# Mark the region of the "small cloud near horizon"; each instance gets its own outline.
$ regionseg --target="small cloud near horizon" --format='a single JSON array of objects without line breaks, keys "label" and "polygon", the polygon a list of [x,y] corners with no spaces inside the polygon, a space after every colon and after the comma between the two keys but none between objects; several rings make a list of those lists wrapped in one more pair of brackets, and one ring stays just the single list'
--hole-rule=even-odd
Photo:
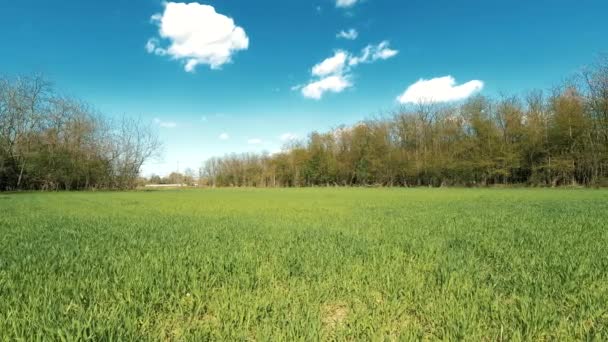
[{"label": "small cloud near horizon", "polygon": [[285,142],[293,141],[298,139],[299,137],[298,135],[290,132],[288,132],[279,136],[280,141]]},{"label": "small cloud near horizon", "polygon": [[258,138],[252,138],[254,139],[250,139],[246,142],[248,142],[248,144],[253,145],[258,145],[263,143],[264,142],[260,139]]},{"label": "small cloud near horizon", "polygon": [[160,127],[165,128],[173,128],[177,127],[177,123],[170,121],[164,121],[159,118],[156,118],[152,121]]},{"label": "small cloud near horizon", "polygon": [[457,86],[456,80],[451,75],[434,78],[429,80],[421,79],[407,88],[402,95],[397,97],[397,101],[402,104],[439,103],[463,100],[482,90],[484,86],[484,82],[479,80],[473,80]]}]

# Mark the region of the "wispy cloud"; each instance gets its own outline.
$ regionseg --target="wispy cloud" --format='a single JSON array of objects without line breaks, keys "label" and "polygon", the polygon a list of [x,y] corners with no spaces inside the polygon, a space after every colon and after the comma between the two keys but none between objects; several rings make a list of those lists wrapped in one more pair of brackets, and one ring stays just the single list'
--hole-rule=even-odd
[{"label": "wispy cloud", "polygon": [[387,41],[383,41],[376,45],[369,45],[364,48],[361,52],[359,56],[351,57],[349,60],[349,66],[355,66],[362,63],[371,63],[380,60],[385,60],[393,57],[397,55],[398,51],[390,48],[390,43]]},{"label": "wispy cloud", "polygon": [[484,82],[477,80],[473,80],[460,85],[456,85],[456,81],[452,76],[448,76],[440,77],[427,80],[422,78],[407,88],[402,95],[398,96],[397,101],[402,104],[411,103],[436,103],[457,101],[465,99],[482,90],[484,86]]},{"label": "wispy cloud", "polygon": [[164,121],[159,118],[156,118],[152,121],[160,127],[165,128],[173,128],[177,127],[177,123],[170,121]]},{"label": "wispy cloud", "polygon": [[328,92],[339,93],[353,86],[352,79],[352,70],[360,64],[372,63],[381,60],[385,60],[393,57],[397,55],[398,51],[390,48],[390,44],[387,40],[375,45],[368,45],[357,55],[353,55],[347,51],[341,50],[335,51],[334,55],[313,66],[311,70],[312,79],[307,84],[294,86],[291,90],[300,90],[304,97],[319,100]]},{"label": "wispy cloud", "polygon": [[229,134],[228,134],[224,132],[225,133],[221,133],[218,138],[221,140],[226,140],[230,139],[230,138]]},{"label": "wispy cloud", "polygon": [[359,1],[357,0],[336,0],[336,7],[341,8],[348,8],[353,6]]},{"label": "wispy cloud", "polygon": [[358,32],[356,29],[352,28],[346,31],[342,30],[335,36],[338,38],[340,38],[350,40],[354,40],[358,38]]},{"label": "wispy cloud", "polygon": [[200,117],[200,121],[203,122],[216,121],[216,119],[221,119],[229,117],[230,115],[217,112],[219,113],[209,113],[205,114]]},{"label": "wispy cloud", "polygon": [[285,142],[293,141],[298,139],[299,137],[298,135],[290,132],[288,132],[279,136],[280,141]]},{"label": "wispy cloud", "polygon": [[[172,59],[183,61],[186,72],[194,72],[197,66],[201,64],[209,65],[213,69],[219,69],[222,65],[231,62],[233,54],[240,50],[246,50],[249,45],[249,39],[243,28],[236,25],[233,19],[216,12],[213,6],[200,4],[196,2],[186,3],[167,2],[163,13],[154,14],[150,20],[159,27],[159,36],[149,39],[145,47],[149,53],[163,56],[168,54]],[[161,39],[169,41],[169,45],[164,47],[161,43]]]}]

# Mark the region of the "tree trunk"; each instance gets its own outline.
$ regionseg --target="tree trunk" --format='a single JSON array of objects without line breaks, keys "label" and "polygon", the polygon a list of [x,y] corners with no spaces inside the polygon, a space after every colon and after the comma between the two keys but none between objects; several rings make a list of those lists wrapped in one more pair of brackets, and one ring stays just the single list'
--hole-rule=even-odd
[{"label": "tree trunk", "polygon": [[25,161],[24,161],[21,166],[20,172],[18,178],[17,184],[17,188],[19,189],[21,184],[22,179],[25,165]]}]

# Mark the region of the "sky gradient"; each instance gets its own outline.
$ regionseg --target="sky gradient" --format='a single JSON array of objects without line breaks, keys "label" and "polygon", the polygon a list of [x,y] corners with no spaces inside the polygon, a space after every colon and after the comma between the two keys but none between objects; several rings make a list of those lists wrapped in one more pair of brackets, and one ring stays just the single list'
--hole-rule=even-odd
[{"label": "sky gradient", "polygon": [[400,103],[425,96],[431,91],[435,100],[452,101],[480,92],[487,95],[518,94],[534,88],[549,89],[608,50],[608,1],[521,0],[491,1],[420,0],[416,1],[375,0],[203,1],[195,6],[174,5],[155,0],[61,1],[21,0],[0,2],[0,73],[10,76],[35,73],[45,74],[60,92],[85,100],[107,115],[126,115],[138,117],[156,126],[165,146],[162,160],[145,164],[144,175],[156,174],[165,175],[179,167],[197,169],[205,159],[231,152],[277,151],[285,141],[317,130],[322,131],[396,109]]}]

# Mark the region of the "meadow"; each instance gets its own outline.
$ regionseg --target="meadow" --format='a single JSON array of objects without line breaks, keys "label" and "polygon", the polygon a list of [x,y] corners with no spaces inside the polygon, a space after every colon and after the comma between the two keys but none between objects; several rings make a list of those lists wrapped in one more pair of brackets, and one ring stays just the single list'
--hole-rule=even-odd
[{"label": "meadow", "polygon": [[608,191],[585,189],[415,189],[311,188],[307,189],[232,189],[0,194],[0,340],[258,340],[289,341],[304,340],[608,340]]}]

